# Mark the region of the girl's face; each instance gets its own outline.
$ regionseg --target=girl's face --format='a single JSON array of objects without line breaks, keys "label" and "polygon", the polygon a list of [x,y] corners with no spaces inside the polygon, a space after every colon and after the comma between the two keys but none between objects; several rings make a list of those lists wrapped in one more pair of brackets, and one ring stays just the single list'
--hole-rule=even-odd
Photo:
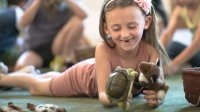
[{"label": "girl's face", "polygon": [[104,27],[106,34],[110,34],[112,38],[112,40],[116,43],[116,47],[118,47],[118,48],[126,51],[133,50],[136,48],[142,37],[144,28],[145,29],[148,29],[151,20],[151,16],[149,16],[145,17],[143,13],[139,7],[138,7],[128,6],[130,7],[120,8],[116,8],[112,10],[107,12],[105,15],[106,23]]}]

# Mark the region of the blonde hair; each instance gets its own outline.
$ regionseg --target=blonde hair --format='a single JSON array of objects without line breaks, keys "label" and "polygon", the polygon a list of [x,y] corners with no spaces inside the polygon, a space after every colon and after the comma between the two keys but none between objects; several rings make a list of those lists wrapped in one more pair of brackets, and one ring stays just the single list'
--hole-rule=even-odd
[{"label": "blonde hair", "polygon": [[[153,7],[152,6],[149,14],[147,14],[140,8],[143,13],[145,16],[150,15],[152,17],[152,21],[148,29],[144,31],[142,38],[142,40],[148,43],[154,47],[159,53],[160,54],[161,62],[162,64],[166,64],[170,61],[169,60],[168,56],[164,48],[161,44],[159,40],[158,39],[157,29],[156,22],[156,18],[155,11]],[[102,7],[100,15],[99,27],[99,31],[102,39],[105,41],[108,46],[112,48],[115,47],[110,45],[107,38],[106,37],[107,35],[104,30],[104,26],[106,23],[105,14],[106,12],[111,10],[117,7],[123,8],[129,6],[135,6],[139,7],[137,3],[136,3],[132,0],[105,0]]]}]

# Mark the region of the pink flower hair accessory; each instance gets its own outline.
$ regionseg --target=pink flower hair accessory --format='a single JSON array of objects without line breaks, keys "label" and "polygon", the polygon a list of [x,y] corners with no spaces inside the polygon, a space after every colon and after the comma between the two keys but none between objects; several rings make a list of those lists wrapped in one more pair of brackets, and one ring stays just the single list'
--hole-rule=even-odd
[{"label": "pink flower hair accessory", "polygon": [[151,0],[132,0],[136,3],[137,3],[140,8],[142,8],[142,10],[146,13],[144,14],[149,14],[150,12],[151,7],[152,5]]}]

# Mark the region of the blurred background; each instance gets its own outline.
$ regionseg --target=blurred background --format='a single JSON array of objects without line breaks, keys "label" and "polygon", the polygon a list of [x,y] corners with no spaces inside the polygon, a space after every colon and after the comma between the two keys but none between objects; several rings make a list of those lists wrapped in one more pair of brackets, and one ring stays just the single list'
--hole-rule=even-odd
[{"label": "blurred background", "polygon": [[[91,44],[95,46],[100,40],[101,42],[101,40],[98,29],[99,20],[99,16],[102,3],[103,0],[82,0],[85,5],[87,8],[88,16],[85,21],[84,24],[85,25],[84,34],[85,36]],[[172,5],[171,0],[161,0],[161,3],[162,1],[164,7],[163,7],[165,10],[168,17],[170,16]],[[5,7],[7,6],[7,2],[6,1],[8,0],[0,0],[0,7],[3,8],[1,7]]]},{"label": "blurred background", "polygon": [[[99,35],[98,25],[99,23],[99,16],[102,3],[103,0],[82,0],[83,4],[84,3],[87,8],[86,10],[87,10],[89,16],[86,19],[84,23],[85,27],[84,36],[85,34],[85,36],[91,44],[95,46],[100,40],[101,42],[101,39]],[[170,2],[172,0],[160,0],[163,4],[164,6],[165,12],[166,10],[167,17],[169,17],[171,10],[171,6],[172,6]],[[1,7],[6,7],[6,4],[7,6],[6,0],[0,0],[0,7],[3,8]],[[159,0],[155,0],[155,1],[159,1]]]},{"label": "blurred background", "polygon": [[[102,40],[99,34],[99,19],[101,7],[103,0],[74,0],[76,1],[80,1],[82,5],[85,12],[86,12],[87,16],[83,21],[83,25],[84,27],[82,36],[84,39],[84,44],[86,43],[89,47],[82,49],[75,50],[75,57],[81,58],[79,59],[74,59],[77,61],[73,61],[73,57],[71,58],[70,59],[65,57],[64,61],[69,60],[73,63],[72,64],[87,58],[94,57],[94,50],[96,45]],[[165,29],[166,29],[173,10],[175,1],[171,0],[152,0],[154,6],[156,10],[157,24],[159,30],[158,31],[159,36],[161,36]],[[175,32],[173,40],[180,41],[187,44],[191,39],[188,40],[188,37],[191,37],[189,30],[183,30]],[[16,42],[16,46],[21,50],[23,45],[23,37],[26,32],[20,32],[19,30],[19,35]],[[0,0],[0,9],[6,8],[10,6],[7,5],[7,0]],[[30,1],[35,1],[33,0],[27,0],[26,5],[25,3],[24,7],[28,7],[29,4],[30,6]],[[25,11],[26,8],[21,8]],[[58,62],[59,64],[59,60],[55,60]],[[5,60],[0,60],[0,61],[4,61]],[[1,21],[3,20],[1,17]],[[187,38],[182,38],[185,37]],[[15,66],[14,64],[13,67]],[[11,1],[13,0],[9,0]],[[52,0],[48,0],[50,1]],[[1,32],[1,28],[0,30]]]}]

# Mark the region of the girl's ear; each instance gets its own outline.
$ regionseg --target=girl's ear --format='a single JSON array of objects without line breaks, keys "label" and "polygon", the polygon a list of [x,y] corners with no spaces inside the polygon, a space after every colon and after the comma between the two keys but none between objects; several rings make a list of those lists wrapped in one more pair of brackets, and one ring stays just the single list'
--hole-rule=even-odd
[{"label": "girl's ear", "polygon": [[144,29],[148,29],[152,21],[152,17],[150,15],[145,17],[145,22]]}]

